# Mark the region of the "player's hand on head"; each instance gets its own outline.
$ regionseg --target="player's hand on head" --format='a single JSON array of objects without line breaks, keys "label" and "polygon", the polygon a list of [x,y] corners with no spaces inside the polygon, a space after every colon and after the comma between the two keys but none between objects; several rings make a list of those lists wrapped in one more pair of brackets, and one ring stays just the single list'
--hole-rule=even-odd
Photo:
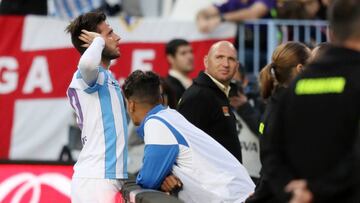
[{"label": "player's hand on head", "polygon": [[84,47],[89,47],[93,40],[97,37],[102,37],[99,33],[88,31],[83,29],[81,34],[80,33],[79,39],[85,43],[81,46]]}]

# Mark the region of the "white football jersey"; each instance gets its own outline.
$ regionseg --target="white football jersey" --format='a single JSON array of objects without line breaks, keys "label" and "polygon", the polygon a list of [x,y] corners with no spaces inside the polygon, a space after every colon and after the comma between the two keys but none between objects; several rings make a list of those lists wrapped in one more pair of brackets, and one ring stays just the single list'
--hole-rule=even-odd
[{"label": "white football jersey", "polygon": [[143,166],[137,178],[137,183],[143,187],[156,189],[160,187],[162,181],[170,172],[179,178],[183,184],[183,188],[179,193],[179,198],[188,203],[205,202],[244,202],[249,195],[254,192],[255,186],[246,170],[236,158],[221,145],[210,136],[189,122],[178,112],[169,108],[165,108],[161,105],[158,105],[149,112],[138,130],[139,135],[144,138],[145,143],[144,160]]},{"label": "white football jersey", "polygon": [[95,178],[118,179],[127,178],[127,122],[124,101],[118,81],[116,81],[109,71],[99,66],[99,71],[97,80],[92,86],[88,86],[82,78],[79,70],[75,73],[68,89],[67,94],[71,104],[77,115],[77,121],[82,132],[81,136],[83,147],[79,155],[77,162],[74,167],[74,173],[73,177],[88,178]]}]

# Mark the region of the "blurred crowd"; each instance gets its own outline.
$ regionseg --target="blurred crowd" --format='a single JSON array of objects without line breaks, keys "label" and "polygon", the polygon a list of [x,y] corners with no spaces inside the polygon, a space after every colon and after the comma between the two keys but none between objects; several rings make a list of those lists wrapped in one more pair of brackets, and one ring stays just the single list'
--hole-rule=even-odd
[{"label": "blurred crowd", "polygon": [[[88,0],[90,1],[80,0],[75,1],[69,0],[39,0],[35,3],[27,0],[2,0],[0,3],[0,14],[4,15],[9,14],[25,15],[29,14],[42,15],[48,15],[55,16],[66,19],[72,19],[81,14],[91,11],[99,10],[103,11],[110,16],[120,15],[131,16],[143,16],[160,17],[165,15],[172,11],[178,4],[184,4],[182,0],[102,0]],[[213,3],[213,5],[206,8],[201,8],[197,15],[198,19],[205,18],[219,17],[219,20],[234,21],[239,21],[247,19],[263,18],[298,19],[326,19],[326,8],[329,4],[329,0],[249,0],[241,1],[234,0],[222,1],[210,0],[208,1],[202,1],[204,5]],[[231,13],[242,10],[250,8],[252,12],[247,14]]]}]

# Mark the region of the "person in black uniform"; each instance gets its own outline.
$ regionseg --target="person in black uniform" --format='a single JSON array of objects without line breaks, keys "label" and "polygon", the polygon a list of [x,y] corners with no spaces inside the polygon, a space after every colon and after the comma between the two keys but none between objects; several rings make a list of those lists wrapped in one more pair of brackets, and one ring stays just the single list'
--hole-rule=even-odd
[{"label": "person in black uniform", "polygon": [[[268,153],[268,143],[266,138],[270,136],[274,133],[272,128],[276,118],[276,113],[280,107],[279,103],[289,85],[299,73],[303,71],[303,67],[307,64],[311,56],[311,52],[309,48],[303,44],[298,42],[288,42],[278,46],[272,54],[272,62],[263,68],[260,74],[260,82],[261,90],[260,92],[263,98],[266,102],[266,108],[259,128],[260,140],[260,154],[261,159],[265,153]],[[276,203],[280,200],[278,200],[269,186],[268,178],[264,172],[267,166],[263,165],[259,184],[258,184],[254,193],[245,203]]]},{"label": "person in black uniform", "polygon": [[268,177],[270,186],[274,191],[278,191],[276,195],[280,202],[287,202],[289,197],[293,203],[322,202],[333,202],[350,203],[360,202],[360,144],[358,132],[360,116],[360,0],[334,0],[329,9],[330,35],[334,46],[323,53],[320,57],[307,67],[291,85],[280,102],[281,107],[277,113],[277,117],[273,127],[274,133],[267,137],[269,145],[263,157],[264,173]]},{"label": "person in black uniform", "polygon": [[185,91],[178,105],[178,111],[188,120],[193,124],[211,136],[221,144],[241,162],[242,158],[241,153],[241,148],[236,129],[236,120],[231,110],[228,97],[230,89],[230,82],[234,75],[238,66],[237,53],[235,47],[230,42],[224,41],[220,41],[211,46],[207,56],[204,57],[205,72],[200,72],[198,76],[191,87]]},{"label": "person in black uniform", "polygon": [[[181,39],[173,39],[166,44],[165,53],[166,51],[167,60],[170,64],[170,68],[168,76],[166,77],[165,81],[175,93],[175,104],[177,104],[182,95],[187,88],[191,86],[193,80],[187,76],[193,69],[194,58],[192,48],[188,41]],[[175,109],[176,105],[169,104],[169,106]]]}]

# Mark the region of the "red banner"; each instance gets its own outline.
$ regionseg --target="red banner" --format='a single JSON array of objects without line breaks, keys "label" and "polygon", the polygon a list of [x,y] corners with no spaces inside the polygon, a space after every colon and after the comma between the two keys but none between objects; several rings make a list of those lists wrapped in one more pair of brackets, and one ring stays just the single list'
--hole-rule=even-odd
[{"label": "red banner", "polygon": [[16,202],[20,203],[35,202],[43,203],[54,202],[64,202],[62,203],[70,202],[71,182],[71,177],[73,173],[72,166],[41,165],[31,165],[9,164],[0,164],[0,202],[5,203]]}]

